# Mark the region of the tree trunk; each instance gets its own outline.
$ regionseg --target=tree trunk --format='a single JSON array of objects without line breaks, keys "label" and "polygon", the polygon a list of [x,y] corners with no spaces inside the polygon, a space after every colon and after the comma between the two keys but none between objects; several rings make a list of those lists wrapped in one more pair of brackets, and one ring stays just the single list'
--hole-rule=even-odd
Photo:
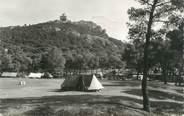
[{"label": "tree trunk", "polygon": [[162,73],[162,77],[164,84],[167,84],[166,73],[166,65],[164,65],[162,71],[163,69]]},{"label": "tree trunk", "polygon": [[181,86],[182,80],[181,78],[183,77],[180,75],[178,80],[179,86]]},{"label": "tree trunk", "polygon": [[118,69],[118,76],[120,76],[120,69]]},{"label": "tree trunk", "polygon": [[137,69],[137,75],[136,73],[137,79],[138,81],[139,77],[139,71]]},{"label": "tree trunk", "polygon": [[146,37],[146,41],[144,49],[144,59],[143,57],[144,63],[143,74],[142,87],[143,103],[143,110],[148,111],[146,112],[150,112],[150,105],[148,93],[147,87],[147,83],[148,69],[149,69],[148,64],[148,50],[150,42],[151,34],[151,30],[153,22],[155,7],[156,9],[156,5],[158,1],[159,0],[154,0],[153,3],[149,17],[149,20],[147,30]]},{"label": "tree trunk", "polygon": [[167,74],[165,70],[164,75],[164,84],[167,84]]}]

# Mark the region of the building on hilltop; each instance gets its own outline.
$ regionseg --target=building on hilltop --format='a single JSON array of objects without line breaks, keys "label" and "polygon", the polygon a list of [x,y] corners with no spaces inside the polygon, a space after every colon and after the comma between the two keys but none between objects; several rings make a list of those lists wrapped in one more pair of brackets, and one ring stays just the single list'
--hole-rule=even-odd
[{"label": "building on hilltop", "polygon": [[60,21],[63,21],[61,22],[66,23],[67,21],[67,17],[64,12],[60,17]]}]

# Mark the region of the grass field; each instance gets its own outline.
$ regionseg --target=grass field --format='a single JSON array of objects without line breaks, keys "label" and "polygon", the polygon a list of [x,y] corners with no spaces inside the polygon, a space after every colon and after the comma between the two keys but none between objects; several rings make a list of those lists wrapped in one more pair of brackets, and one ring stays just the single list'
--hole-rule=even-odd
[{"label": "grass field", "polygon": [[[168,116],[174,114],[180,115],[184,114],[184,95],[183,88],[179,87],[175,87],[173,84],[164,85],[160,82],[154,81],[149,83],[149,92],[151,103],[152,110],[153,114],[148,114],[142,111],[142,99],[140,81],[102,81],[102,83],[105,88],[100,92],[83,92],[71,91],[63,92],[59,91],[61,83],[65,80],[61,79],[22,79],[0,78],[0,113],[4,116],[52,116],[95,116],[93,115],[102,116],[135,116],[160,115],[160,116],[164,115]],[[23,80],[26,81],[26,85],[18,85],[18,83]]]}]

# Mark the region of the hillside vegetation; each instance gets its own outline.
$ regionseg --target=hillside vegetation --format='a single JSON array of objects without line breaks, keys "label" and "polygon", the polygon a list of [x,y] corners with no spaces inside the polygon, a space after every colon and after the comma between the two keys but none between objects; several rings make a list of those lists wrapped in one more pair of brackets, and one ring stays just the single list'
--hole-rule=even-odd
[{"label": "hillside vegetation", "polygon": [[[0,28],[1,49],[1,53],[2,57],[1,59],[2,71],[47,71],[52,69],[57,70],[61,68],[77,69],[98,68],[108,68],[112,67],[116,68],[120,67],[124,65],[121,59],[121,55],[124,49],[124,44],[119,40],[109,37],[104,29],[103,29],[98,25],[92,22],[88,21],[70,22],[72,21],[63,22],[59,20],[52,21],[33,25],[13,26]],[[48,56],[52,53],[52,55]]]}]

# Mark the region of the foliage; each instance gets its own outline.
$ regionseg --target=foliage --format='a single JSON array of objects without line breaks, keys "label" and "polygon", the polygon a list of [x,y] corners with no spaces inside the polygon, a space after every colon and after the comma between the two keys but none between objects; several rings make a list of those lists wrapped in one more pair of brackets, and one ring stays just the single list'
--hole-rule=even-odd
[{"label": "foliage", "polygon": [[65,61],[66,63],[64,56],[63,58],[63,54],[61,50],[55,47],[53,48],[47,53],[42,56],[41,65],[42,69],[44,69],[44,72],[56,72],[56,70],[61,70],[65,68]]},{"label": "foliage", "polygon": [[[0,37],[2,44],[3,49],[8,49],[8,54],[11,58],[9,61],[14,67],[13,71],[24,71],[31,72],[45,71],[53,69],[53,67],[58,67],[57,65],[61,65],[59,67],[65,68],[72,69],[78,69],[95,68],[104,67],[100,65],[100,59],[104,58],[112,55],[118,58],[116,59],[121,59],[121,55],[123,51],[124,47],[124,43],[120,41],[110,37],[106,34],[105,30],[98,25],[94,23],[89,21],[69,22],[64,23],[60,21],[56,20],[57,21],[51,21],[49,22],[26,26],[12,26],[8,27],[0,28]],[[110,68],[111,66],[110,62],[107,61],[106,68]],[[61,56],[57,55],[59,51],[66,61],[62,60]],[[59,63],[60,59],[64,63]],[[52,49],[56,47],[58,49]],[[120,65],[117,62],[116,65]],[[65,64],[65,66],[62,65]]]},{"label": "foliage", "polygon": [[161,27],[166,23],[167,25],[169,21],[169,17],[173,15],[178,15],[183,13],[184,7],[184,1],[182,0],[137,0],[141,5],[143,7],[139,8],[131,8],[128,10],[129,18],[131,22],[128,24],[130,28],[129,35],[130,35],[130,39],[134,39],[134,40],[138,39],[143,41],[144,45],[144,49],[143,62],[144,62],[143,73],[142,90],[143,96],[143,104],[144,110],[150,112],[150,106],[148,94],[147,89],[147,79],[148,73],[150,68],[156,64],[154,57],[155,51],[155,40],[162,39],[164,34],[160,29],[159,32],[161,31],[157,37],[157,32],[158,31],[153,28],[159,21],[161,25]]}]

